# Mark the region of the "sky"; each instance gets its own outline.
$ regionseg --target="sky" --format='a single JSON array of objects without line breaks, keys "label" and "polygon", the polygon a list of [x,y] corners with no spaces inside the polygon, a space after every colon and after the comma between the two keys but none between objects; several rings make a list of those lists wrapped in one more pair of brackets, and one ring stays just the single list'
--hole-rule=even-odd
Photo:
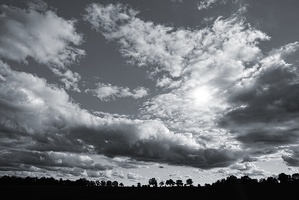
[{"label": "sky", "polygon": [[125,0],[121,1],[107,0],[44,0],[19,1],[15,0],[1,0],[0,9],[0,175],[31,176],[42,176],[67,179],[115,180],[126,185],[147,184],[149,179],[154,177],[160,181],[192,178],[195,184],[211,183],[231,175],[239,177],[246,175],[255,178],[275,176],[280,173],[297,174],[299,165],[299,41],[298,0],[265,0],[261,1],[245,0]]}]

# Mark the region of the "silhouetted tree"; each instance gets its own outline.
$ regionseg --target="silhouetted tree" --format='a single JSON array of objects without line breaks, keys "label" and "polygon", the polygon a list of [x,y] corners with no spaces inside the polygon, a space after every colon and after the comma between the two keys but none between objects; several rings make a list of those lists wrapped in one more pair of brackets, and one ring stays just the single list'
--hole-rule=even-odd
[{"label": "silhouetted tree", "polygon": [[107,187],[111,187],[112,185],[112,181],[108,180],[107,182],[106,180],[106,185]]},{"label": "silhouetted tree", "polygon": [[299,173],[294,173],[292,176],[292,180],[296,182],[298,182],[299,180]]},{"label": "silhouetted tree", "polygon": [[278,182],[279,181],[275,178],[273,177],[269,177],[266,179],[266,183],[269,184],[277,184]]},{"label": "silhouetted tree", "polygon": [[279,179],[280,183],[286,183],[291,181],[291,176],[284,173],[280,173],[278,176],[278,181]]},{"label": "silhouetted tree", "polygon": [[176,185],[179,187],[183,186],[183,181],[181,180],[176,180]]},{"label": "silhouetted tree", "polygon": [[193,180],[190,178],[186,180],[186,185],[193,186]]},{"label": "silhouetted tree", "polygon": [[227,182],[226,181],[225,179],[220,179],[222,180],[217,180],[216,182],[212,184],[214,186],[218,186],[223,185]]},{"label": "silhouetted tree", "polygon": [[242,176],[240,179],[243,184],[249,184],[251,182],[251,178],[249,176],[245,175],[246,176]]},{"label": "silhouetted tree", "polygon": [[113,181],[112,184],[113,187],[118,187],[118,182],[117,181]]},{"label": "silhouetted tree", "polygon": [[166,180],[165,184],[166,182],[166,185],[171,186],[171,187],[175,185],[175,182],[171,179],[167,180]]},{"label": "silhouetted tree", "polygon": [[248,184],[246,185],[251,184],[252,185],[253,184],[257,184],[258,183],[257,179],[251,179],[249,176],[245,175],[246,176],[242,176],[240,179],[241,183],[244,184]]},{"label": "silhouetted tree", "polygon": [[266,184],[267,182],[265,178],[262,178],[259,180],[259,184]]},{"label": "silhouetted tree", "polygon": [[100,186],[101,184],[102,183],[98,180],[96,180],[95,183],[96,186]]},{"label": "silhouetted tree", "polygon": [[87,186],[87,180],[85,178],[81,178],[77,180],[76,179],[75,184],[78,186]]},{"label": "silhouetted tree", "polygon": [[233,184],[236,184],[238,180],[238,178],[236,176],[232,175],[228,177],[227,176],[226,183],[231,185]]},{"label": "silhouetted tree", "polygon": [[106,186],[106,183],[103,179],[100,184],[103,188],[104,187]]},{"label": "silhouetted tree", "polygon": [[[26,178],[11,176],[2,176],[0,179],[0,185],[43,185],[47,186],[51,185],[70,186],[79,186],[96,187],[94,186],[119,187],[117,186],[124,187],[123,183],[118,184],[118,181],[98,181],[91,181],[84,178],[81,178],[77,180],[65,180],[61,179],[57,180],[53,178],[49,177],[24,177]],[[205,184],[206,187],[218,187],[228,185],[235,187],[236,186],[238,187],[246,184],[246,185],[250,184],[254,186],[261,185],[263,189],[263,187],[274,186],[274,188],[278,187],[283,188],[291,188],[299,186],[299,172],[292,175],[282,173],[278,175],[278,178],[273,177],[263,178],[257,181],[257,179],[252,179],[248,176],[243,176],[239,179],[235,176],[230,176],[225,179],[218,180],[212,184]],[[178,180],[175,182],[171,179],[159,182],[160,187],[167,186],[172,186],[176,184],[179,188],[184,185],[182,180]],[[143,185],[142,187],[149,187],[152,186],[157,187],[157,182],[156,178],[151,178],[148,185]],[[193,184],[193,180],[191,178],[186,180],[185,186],[190,186]],[[141,187],[140,183],[138,183],[136,187]],[[200,184],[197,185],[200,187]]]},{"label": "silhouetted tree", "polygon": [[150,180],[149,178],[149,183],[150,187],[152,185],[155,187],[157,187],[157,180],[155,178],[151,178]]}]

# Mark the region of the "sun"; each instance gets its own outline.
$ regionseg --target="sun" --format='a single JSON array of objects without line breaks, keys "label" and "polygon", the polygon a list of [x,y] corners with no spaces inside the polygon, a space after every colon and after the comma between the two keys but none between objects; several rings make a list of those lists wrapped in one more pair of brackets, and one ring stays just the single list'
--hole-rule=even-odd
[{"label": "sun", "polygon": [[205,86],[201,86],[196,88],[191,91],[189,96],[192,101],[193,101],[195,106],[197,107],[201,107],[205,106],[209,103],[212,98],[212,94],[211,90],[207,87]]}]

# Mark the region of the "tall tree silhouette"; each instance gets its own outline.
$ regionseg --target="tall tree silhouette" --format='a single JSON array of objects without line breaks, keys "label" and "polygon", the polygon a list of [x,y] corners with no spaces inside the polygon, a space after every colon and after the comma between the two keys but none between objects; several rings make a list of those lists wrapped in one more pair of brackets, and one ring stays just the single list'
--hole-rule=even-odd
[{"label": "tall tree silhouette", "polygon": [[118,181],[113,181],[112,184],[113,187],[118,187]]},{"label": "tall tree silhouette", "polygon": [[149,179],[149,182],[148,182],[151,187],[152,184],[153,187],[157,187],[157,180],[154,178]]},{"label": "tall tree silhouette", "polygon": [[186,184],[187,186],[190,185],[188,186],[193,186],[193,180],[190,178],[186,180]]},{"label": "tall tree silhouette", "polygon": [[100,184],[103,188],[104,187],[106,186],[106,183],[103,179]]}]

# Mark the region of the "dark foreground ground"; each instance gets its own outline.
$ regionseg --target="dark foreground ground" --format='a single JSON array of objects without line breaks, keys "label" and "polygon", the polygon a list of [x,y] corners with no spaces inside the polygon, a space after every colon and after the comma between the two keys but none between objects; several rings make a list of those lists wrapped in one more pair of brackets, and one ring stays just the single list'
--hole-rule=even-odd
[{"label": "dark foreground ground", "polygon": [[208,199],[223,199],[227,200],[236,199],[243,199],[247,200],[264,199],[262,200],[271,199],[298,199],[299,195],[299,186],[290,186],[272,185],[274,186],[242,187],[230,187],[226,186],[218,187],[170,187],[154,188],[120,187],[116,188],[98,187],[61,186],[0,186],[0,199],[4,200],[9,199],[79,199],[83,200],[96,199],[122,199],[126,200],[135,199],[149,199],[153,200],[158,199],[172,200],[177,199],[184,200],[199,199],[203,200]]}]

